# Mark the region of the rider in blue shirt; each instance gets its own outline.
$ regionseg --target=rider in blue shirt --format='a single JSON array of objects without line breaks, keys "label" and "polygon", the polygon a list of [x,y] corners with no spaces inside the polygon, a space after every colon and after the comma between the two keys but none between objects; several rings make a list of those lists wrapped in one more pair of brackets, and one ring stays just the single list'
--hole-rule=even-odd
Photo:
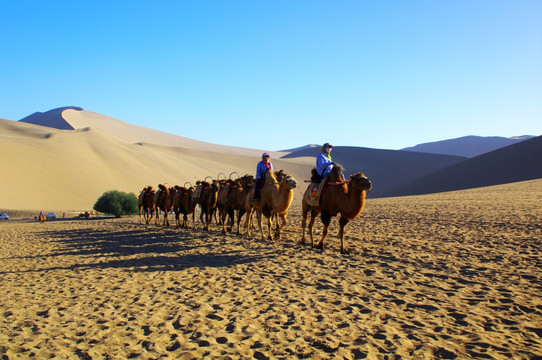
[{"label": "rider in blue shirt", "polygon": [[269,170],[273,171],[273,167],[272,164],[269,160],[270,158],[269,154],[266,152],[262,154],[262,161],[259,162],[257,166],[256,175],[256,180],[254,196],[255,199],[259,199],[260,193],[260,189],[262,185],[262,182],[265,181],[265,173]]},{"label": "rider in blue shirt", "polygon": [[316,167],[318,174],[323,179],[327,177],[330,173],[334,164],[333,164],[331,156],[331,151],[333,147],[330,143],[325,143],[322,147],[320,152],[317,157],[316,162]]}]

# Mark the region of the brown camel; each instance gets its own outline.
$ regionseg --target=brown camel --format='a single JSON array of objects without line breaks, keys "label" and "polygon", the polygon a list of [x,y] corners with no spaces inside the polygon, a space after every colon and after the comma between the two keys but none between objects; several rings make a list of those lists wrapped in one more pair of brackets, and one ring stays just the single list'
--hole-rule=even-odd
[{"label": "brown camel", "polygon": [[142,214],[143,200],[143,196],[145,192],[147,189],[147,187],[145,187],[140,193],[138,197],[138,203],[139,219],[139,223],[142,224]]},{"label": "brown camel", "polygon": [[[237,212],[237,236],[240,232],[240,224],[242,217],[246,211],[245,204],[246,198],[249,193],[250,189],[254,182],[253,176],[248,174],[236,180],[231,182],[228,188],[228,194],[227,201],[221,204],[220,211],[221,220],[223,228],[222,231],[224,234],[228,231],[232,231],[233,226],[235,222],[235,212]],[[226,216],[228,216],[230,221],[230,225],[226,230]]]},{"label": "brown camel", "polygon": [[[297,188],[297,183],[294,178],[280,170],[276,173],[272,171],[267,171],[265,177],[265,182],[260,194],[260,200],[255,203],[252,202],[252,196],[247,196],[245,204],[247,213],[246,220],[246,235],[250,237],[249,226],[253,211],[257,209],[257,218],[263,240],[267,238],[263,235],[262,222],[262,214],[267,218],[268,228],[268,237],[271,241],[273,238],[271,234],[273,215],[277,214],[281,221],[277,220],[277,227],[275,231],[275,238],[280,239],[282,229],[287,223],[286,217],[293,198],[293,189]],[[277,174],[284,178],[279,183],[277,180]]]},{"label": "brown camel", "polygon": [[147,186],[149,187],[144,188],[138,198],[139,216],[139,221],[141,225],[141,218],[142,212],[145,219],[145,223],[148,225],[152,219],[153,214],[155,209],[154,199],[155,195],[155,191],[151,186]]},{"label": "brown camel", "polygon": [[302,207],[302,228],[303,232],[301,242],[303,245],[305,242],[305,228],[309,210],[311,213],[311,219],[308,225],[308,229],[312,247],[315,247],[312,231],[316,216],[320,213],[322,222],[324,226],[322,237],[316,248],[324,250],[324,240],[328,232],[328,228],[332,217],[340,213],[341,215],[339,222],[340,226],[339,232],[341,253],[348,253],[344,246],[344,228],[348,222],[353,220],[360,215],[365,204],[366,194],[372,187],[371,181],[361,172],[355,174],[350,176],[350,181],[346,182],[342,180],[341,171],[341,167],[335,164],[328,178],[322,181],[328,181],[327,188],[323,190],[320,199],[319,206],[311,206],[307,204],[307,199],[310,194],[310,184],[307,189],[303,198]]},{"label": "brown camel", "polygon": [[173,206],[173,197],[174,193],[167,187],[159,183],[160,194],[158,200],[157,217],[160,210],[164,212],[164,216],[163,225],[170,226],[168,217],[168,213],[172,210]]},{"label": "brown camel", "polygon": [[[214,212],[216,210],[219,186],[215,182],[211,183],[204,181],[201,184],[201,194],[198,200],[195,200],[195,207],[198,203],[201,207],[200,220],[203,224],[203,228],[206,230],[209,230],[209,226]],[[194,224],[195,228],[195,210],[193,214]],[[203,217],[205,216],[205,222]]]},{"label": "brown camel", "polygon": [[[188,215],[194,212],[193,200],[192,198],[194,190],[194,187],[187,188],[185,187],[175,186],[175,193],[173,203],[173,207],[175,214],[176,223],[177,227],[188,228]],[[181,224],[180,217],[181,212],[183,215],[183,221]]]},{"label": "brown camel", "polygon": [[161,190],[159,186],[159,189],[155,192],[153,201],[154,205],[154,211],[156,216],[155,221],[155,225],[158,225],[159,223],[160,211],[159,207],[159,203],[161,195]]}]

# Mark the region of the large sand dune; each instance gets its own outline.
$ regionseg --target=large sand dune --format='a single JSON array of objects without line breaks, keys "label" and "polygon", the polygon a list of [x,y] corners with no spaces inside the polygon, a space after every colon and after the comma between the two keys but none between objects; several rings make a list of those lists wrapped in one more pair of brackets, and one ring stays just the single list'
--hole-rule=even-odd
[{"label": "large sand dune", "polygon": [[[254,173],[261,154],[260,150],[234,148],[204,143],[135,126],[90,112],[67,109],[61,113],[77,130],[65,130],[0,119],[0,153],[5,155],[0,164],[0,172],[3,176],[0,192],[0,209],[34,209],[63,211],[76,210],[90,210],[97,199],[104,191],[113,190],[138,193],[144,186],[151,185],[155,187],[161,182],[170,186],[191,183],[209,176],[215,179],[219,176]],[[301,181],[309,177],[312,161],[303,162],[277,159],[272,152],[275,169],[282,168]],[[300,194],[296,191],[296,197],[300,199]]]}]

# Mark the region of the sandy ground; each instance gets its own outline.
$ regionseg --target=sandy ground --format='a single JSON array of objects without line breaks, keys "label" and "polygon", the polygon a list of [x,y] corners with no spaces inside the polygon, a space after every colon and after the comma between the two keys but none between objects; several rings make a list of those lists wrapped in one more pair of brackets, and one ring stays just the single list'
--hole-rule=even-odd
[{"label": "sandy ground", "polygon": [[363,216],[347,225],[346,242],[350,255],[339,255],[336,220],[332,224],[327,250],[323,252],[299,244],[301,222],[299,205],[293,208],[282,240],[273,242],[220,233],[215,224],[210,232],[140,225],[134,216],[119,219],[57,220],[40,224],[28,219],[0,223],[0,353],[4,359],[33,358],[85,359],[170,358],[343,359],[455,359],[530,359],[542,357],[542,180],[428,196],[368,200]]}]

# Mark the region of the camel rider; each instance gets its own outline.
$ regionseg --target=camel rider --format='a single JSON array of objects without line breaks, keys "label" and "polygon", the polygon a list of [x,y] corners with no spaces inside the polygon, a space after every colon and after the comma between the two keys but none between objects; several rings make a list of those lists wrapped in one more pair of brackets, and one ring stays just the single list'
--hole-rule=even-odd
[{"label": "camel rider", "polygon": [[268,160],[270,159],[270,155],[266,152],[262,154],[262,160],[258,163],[256,173],[256,179],[254,197],[255,199],[259,199],[260,193],[260,189],[262,185],[262,182],[265,181],[265,175],[268,170],[273,170],[273,168],[272,163]]},{"label": "camel rider", "polygon": [[316,162],[316,168],[319,176],[323,179],[329,176],[334,164],[332,161],[331,154],[330,154],[333,147],[330,143],[325,143],[322,147],[320,152],[317,157]]}]

